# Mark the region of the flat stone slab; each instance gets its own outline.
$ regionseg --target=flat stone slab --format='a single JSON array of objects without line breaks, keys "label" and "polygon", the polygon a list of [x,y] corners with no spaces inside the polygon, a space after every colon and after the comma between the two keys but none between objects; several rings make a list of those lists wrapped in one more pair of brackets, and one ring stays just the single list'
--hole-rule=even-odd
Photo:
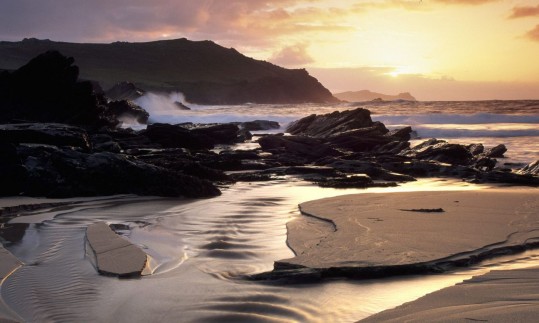
[{"label": "flat stone slab", "polygon": [[[307,202],[300,204],[301,211],[305,216],[288,223],[288,244],[295,254],[294,258],[276,261],[274,272],[296,269],[311,269],[324,272],[329,276],[378,276],[443,270],[454,265],[465,265],[501,253],[508,253],[539,246],[539,189],[497,189],[466,191],[444,191],[346,195]],[[433,212],[422,212],[435,209],[443,211]]]},{"label": "flat stone slab", "polygon": [[22,265],[22,263],[14,256],[8,251],[0,244],[0,283],[8,276]]},{"label": "flat stone slab", "polygon": [[360,322],[463,322],[537,322],[539,310],[539,266],[535,268],[493,271],[484,275],[475,277],[460,284],[437,291],[393,309],[381,312],[365,319]]},{"label": "flat stone slab", "polygon": [[87,239],[96,257],[96,265],[98,270],[101,274],[114,275],[122,277],[136,276],[140,276],[147,263],[147,255],[140,248],[118,235],[104,222],[100,222],[88,226],[86,234]]}]

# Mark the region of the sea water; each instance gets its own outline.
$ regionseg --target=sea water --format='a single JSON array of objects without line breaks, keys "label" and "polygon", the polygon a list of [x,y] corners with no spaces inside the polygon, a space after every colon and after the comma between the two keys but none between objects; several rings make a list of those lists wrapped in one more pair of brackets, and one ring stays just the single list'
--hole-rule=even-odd
[{"label": "sea water", "polygon": [[[159,96],[142,97],[138,103],[150,112],[150,122],[181,123],[187,122],[200,123],[241,122],[259,119],[277,121],[282,127],[272,132],[285,132],[289,123],[311,114],[322,114],[353,109],[361,107],[370,110],[372,119],[383,122],[389,130],[411,125],[413,132],[412,144],[416,144],[431,137],[461,144],[482,143],[488,148],[500,144],[505,144],[508,149],[506,159],[500,160],[500,164],[526,164],[539,159],[539,101],[529,100],[503,101],[443,101],[421,102],[417,101],[369,102],[326,104],[291,104],[287,105],[251,104],[224,106],[204,106],[191,104],[184,101],[180,94],[173,94],[167,97]],[[191,110],[179,110],[172,102],[180,100],[189,106]]]},{"label": "sea water", "polygon": [[[497,259],[487,264],[439,275],[412,276],[360,281],[338,280],[312,284],[294,284],[262,283],[245,280],[244,276],[271,270],[274,261],[294,256],[286,244],[286,223],[300,216],[297,204],[308,200],[345,194],[396,191],[451,189],[463,190],[489,188],[452,180],[421,180],[392,188],[352,189],[342,190],[323,188],[290,177],[279,181],[259,183],[240,183],[222,188],[223,194],[216,198],[200,200],[160,198],[116,197],[88,201],[72,206],[53,207],[24,214],[9,222],[28,226],[22,239],[7,248],[26,264],[3,281],[0,290],[3,301],[25,321],[83,322],[224,322],[352,322],[493,269],[526,267],[537,264],[537,253],[516,255],[506,259]],[[493,102],[420,102],[341,104],[335,105],[285,105],[195,106],[189,111],[147,108],[152,113],[151,120],[171,123],[241,121],[263,119],[279,121],[283,126],[276,131],[284,131],[286,124],[302,116],[363,107],[372,111],[373,119],[382,121],[390,128],[411,125],[421,138],[437,137],[457,142],[467,141],[509,145],[509,158],[525,163],[538,159],[537,102],[531,101]],[[119,279],[99,275],[86,255],[85,230],[88,225],[98,221],[126,224],[130,227],[122,232],[125,237],[142,248],[151,256],[153,274],[139,279]]]}]

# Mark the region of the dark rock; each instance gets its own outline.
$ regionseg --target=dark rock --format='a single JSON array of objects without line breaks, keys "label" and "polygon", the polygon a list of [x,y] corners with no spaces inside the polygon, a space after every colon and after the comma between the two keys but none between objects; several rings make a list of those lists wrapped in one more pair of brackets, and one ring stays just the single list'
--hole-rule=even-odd
[{"label": "dark rock", "polygon": [[306,135],[316,137],[326,137],[348,131],[372,126],[373,124],[369,110],[358,108],[358,109],[332,113],[323,115],[316,115],[314,114],[296,121],[290,124],[287,129],[287,132],[293,135]]},{"label": "dark rock", "polygon": [[427,213],[441,213],[445,212],[442,208],[426,209],[422,208],[420,209],[399,209],[402,211],[414,212]]},{"label": "dark rock", "polygon": [[486,157],[495,158],[503,158],[504,156],[504,154],[507,150],[506,146],[502,144],[500,144],[492,148],[486,150],[484,154]]},{"label": "dark rock", "polygon": [[405,142],[411,139],[412,128],[409,126],[403,128],[399,129],[392,130],[385,134],[386,137],[389,137],[396,141],[401,142]]},{"label": "dark rock", "polygon": [[26,169],[23,167],[17,152],[16,145],[9,143],[0,143],[0,196],[16,195],[20,193],[22,189],[22,184],[26,181],[27,175]]},{"label": "dark rock", "polygon": [[73,65],[74,59],[70,57],[66,57],[55,51],[49,51],[34,58],[27,64],[12,73],[2,73],[0,77],[0,122],[10,123],[16,120],[26,120],[32,122],[58,122],[97,128],[104,126],[114,126],[117,122],[107,111],[106,102],[94,93],[91,82],[77,82],[79,70],[77,66]]},{"label": "dark rock", "polygon": [[404,182],[415,181],[415,178],[408,175],[400,174],[390,170],[386,169],[379,164],[375,162],[364,160],[351,160],[335,159],[330,162],[325,164],[325,165],[333,168],[343,173],[360,174],[366,174],[371,178],[377,180],[391,181],[400,182]]},{"label": "dark rock", "polygon": [[231,124],[220,124],[216,125],[195,128],[191,130],[194,135],[200,137],[208,137],[212,145],[219,144],[232,144],[238,142],[238,134],[239,130],[238,126]]},{"label": "dark rock", "polygon": [[105,96],[109,98],[114,101],[121,100],[135,100],[144,95],[144,91],[136,87],[133,83],[127,82],[119,82],[111,88],[105,92]]},{"label": "dark rock", "polygon": [[87,150],[91,150],[91,144],[87,132],[81,128],[65,124],[51,123],[22,123],[18,124],[8,124],[0,125],[0,143],[30,143],[45,144],[59,146],[69,146],[78,147]]},{"label": "dark rock", "polygon": [[470,144],[465,147],[470,151],[470,153],[474,156],[476,156],[481,154],[484,152],[484,148],[483,144],[479,144]]},{"label": "dark rock", "polygon": [[177,148],[200,149],[210,149],[214,147],[214,145],[210,140],[195,135],[189,130],[180,126],[167,124],[156,123],[148,125],[147,129],[142,134],[151,140],[151,141],[160,145],[166,148]]},{"label": "dark rock", "polygon": [[480,157],[475,163],[474,167],[485,171],[490,171],[496,166],[497,162],[497,160],[492,158],[484,157]]},{"label": "dark rock", "polygon": [[539,176],[539,160],[536,161],[531,163],[516,171],[517,174]]},{"label": "dark rock", "polygon": [[285,152],[290,154],[313,158],[320,158],[328,156],[335,156],[340,154],[337,151],[327,145],[320,139],[301,136],[287,136],[270,135],[259,138],[258,142],[264,151],[280,153]]},{"label": "dark rock", "polygon": [[131,101],[121,100],[117,101],[113,101],[108,103],[109,111],[116,116],[118,120],[122,121],[126,119],[131,119],[135,120],[138,124],[146,124],[149,117],[149,113],[142,108]]},{"label": "dark rock", "polygon": [[261,120],[255,120],[253,121],[244,122],[232,123],[239,126],[243,129],[249,131],[261,131],[266,130],[277,129],[281,128],[279,123],[275,121]]},{"label": "dark rock", "polygon": [[123,155],[106,152],[91,154],[84,153],[72,150],[40,145],[36,146],[21,145],[18,149],[18,154],[28,172],[28,178],[24,183],[22,193],[29,196],[61,197],[127,194],[166,196],[209,197],[220,194],[219,190],[209,182],[129,158]]},{"label": "dark rock", "polygon": [[430,139],[408,150],[402,151],[399,155],[405,156],[422,160],[432,160],[450,164],[463,165],[467,165],[471,164],[473,157],[469,150],[465,146],[457,144],[451,144],[442,140]]}]

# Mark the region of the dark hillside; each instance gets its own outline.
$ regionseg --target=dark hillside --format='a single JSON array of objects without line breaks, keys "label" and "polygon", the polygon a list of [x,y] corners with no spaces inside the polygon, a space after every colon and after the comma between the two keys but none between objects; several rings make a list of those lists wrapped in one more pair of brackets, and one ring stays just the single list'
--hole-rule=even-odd
[{"label": "dark hillside", "polygon": [[210,41],[190,41],[186,39],[168,40],[140,43],[117,42],[109,44],[81,44],[32,39],[26,39],[20,42],[0,42],[0,69],[16,69],[33,57],[48,50],[57,50],[65,55],[74,57],[80,69],[80,78],[98,81],[105,90],[119,82],[128,80],[144,90],[161,91],[183,91],[189,101],[199,103],[226,104],[252,102],[265,103],[332,102],[336,100],[326,88],[304,70],[300,69],[295,70],[283,68],[270,63],[249,58],[232,49],[225,48]]}]

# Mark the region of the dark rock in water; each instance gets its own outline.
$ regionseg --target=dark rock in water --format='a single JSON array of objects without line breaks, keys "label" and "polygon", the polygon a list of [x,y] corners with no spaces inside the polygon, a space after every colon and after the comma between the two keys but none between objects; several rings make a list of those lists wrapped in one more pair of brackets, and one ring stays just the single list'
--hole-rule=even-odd
[{"label": "dark rock in water", "polygon": [[471,144],[466,146],[466,147],[474,157],[475,156],[482,154],[484,152],[484,148],[483,144],[479,144]]},{"label": "dark rock in water", "polygon": [[192,110],[189,107],[182,103],[178,101],[176,101],[173,103],[178,109],[183,110]]},{"label": "dark rock in water", "polygon": [[65,124],[51,123],[22,123],[20,124],[8,124],[0,125],[0,143],[30,143],[45,144],[59,146],[69,146],[81,148],[85,150],[91,150],[91,144],[87,132],[81,128]]},{"label": "dark rock in water", "polygon": [[469,150],[465,146],[457,144],[451,144],[441,140],[431,139],[422,143],[407,150],[401,152],[400,155],[414,158],[422,160],[431,160],[458,165],[469,165],[472,161],[473,157]]},{"label": "dark rock in water", "polygon": [[306,135],[314,137],[326,137],[348,131],[372,126],[373,124],[369,110],[358,108],[358,109],[332,113],[323,115],[318,115],[314,114],[294,122],[289,125],[286,131],[294,135]]},{"label": "dark rock in water", "polygon": [[409,126],[403,128],[390,131],[384,136],[389,137],[396,141],[407,141],[411,139],[412,128]]},{"label": "dark rock in water", "polygon": [[344,132],[334,135],[327,139],[328,143],[333,147],[340,148],[356,152],[360,152],[369,151],[376,147],[386,144],[391,141],[390,137],[386,137],[387,130],[384,125],[378,122],[374,122],[371,126]]},{"label": "dark rock in water", "polygon": [[497,160],[492,158],[486,157],[481,157],[475,161],[474,167],[485,171],[490,171],[496,166],[497,162]]},{"label": "dark rock in water", "polygon": [[492,148],[486,150],[484,153],[486,157],[495,158],[503,158],[504,156],[504,154],[507,150],[506,146],[502,144],[500,144]]},{"label": "dark rock in water", "polygon": [[196,136],[209,138],[209,140],[213,145],[218,144],[232,144],[238,142],[238,134],[239,130],[238,126],[231,124],[219,124],[205,127],[201,127],[192,129],[191,132]]},{"label": "dark rock in water", "polygon": [[123,155],[106,152],[89,154],[67,149],[41,145],[20,145],[18,149],[18,154],[28,173],[28,179],[24,182],[22,193],[29,196],[61,197],[127,194],[166,196],[209,197],[219,195],[219,190],[209,182],[190,176],[180,174],[176,172],[142,162]]},{"label": "dark rock in water", "polygon": [[147,137],[153,142],[159,144],[163,147],[168,148],[208,149],[212,148],[217,144],[232,144],[238,141],[239,135],[239,129],[236,125],[228,124],[221,124],[188,129],[180,125],[174,125],[157,123],[149,125],[142,134]]},{"label": "dark rock in water", "polygon": [[131,101],[120,100],[118,101],[113,101],[108,103],[109,111],[117,117],[121,121],[125,118],[134,119],[138,123],[142,124],[146,124],[149,117],[149,113],[145,110]]},{"label": "dark rock in water", "polygon": [[205,138],[201,138],[191,133],[191,131],[180,126],[167,124],[156,123],[154,124],[148,125],[147,129],[142,134],[151,140],[151,141],[160,145],[166,148],[177,148],[200,149],[211,149],[214,145]]},{"label": "dark rock in water", "polygon": [[24,120],[32,122],[55,122],[82,125],[90,127],[113,126],[118,122],[108,112],[106,102],[93,92],[93,88],[91,82],[77,82],[79,70],[77,66],[73,65],[74,59],[70,57],[66,57],[55,51],[49,51],[34,58],[27,64],[12,73],[1,73],[0,78],[0,122],[11,123],[15,120]]},{"label": "dark rock in water", "polygon": [[364,174],[368,175],[371,179],[388,181],[403,182],[415,181],[415,178],[410,176],[394,172],[384,168],[378,163],[370,161],[364,160],[353,160],[335,159],[328,162],[324,163],[325,165],[333,168],[339,171],[344,173],[359,174]]},{"label": "dark rock in water", "polygon": [[283,152],[295,155],[299,155],[312,158],[320,158],[328,156],[335,156],[340,154],[337,151],[327,145],[320,139],[301,136],[264,136],[259,139],[258,142],[264,151],[274,152],[278,153]]},{"label": "dark rock in water", "polygon": [[268,130],[277,129],[281,128],[279,123],[275,121],[261,120],[255,120],[253,121],[244,122],[232,123],[239,126],[243,129],[249,131],[257,131]]},{"label": "dark rock in water", "polygon": [[135,100],[144,95],[144,91],[136,87],[133,83],[127,82],[119,82],[111,88],[105,92],[105,96],[109,98],[114,101],[123,100]]},{"label": "dark rock in water", "polygon": [[517,174],[539,176],[539,160],[536,161],[531,163],[516,171]]}]

